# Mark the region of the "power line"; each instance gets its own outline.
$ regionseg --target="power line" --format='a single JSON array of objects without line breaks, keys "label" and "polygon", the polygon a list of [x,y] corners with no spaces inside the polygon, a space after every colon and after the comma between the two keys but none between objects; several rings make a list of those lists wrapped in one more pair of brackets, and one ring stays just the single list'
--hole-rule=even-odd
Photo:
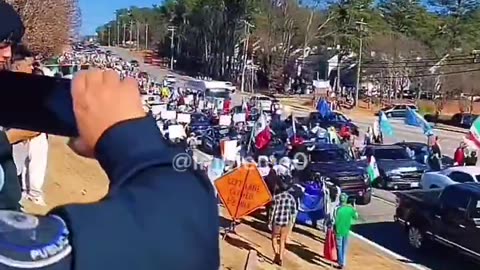
[{"label": "power line", "polygon": [[[427,70],[432,67],[431,66],[421,65],[390,65],[386,64],[382,66],[380,65],[371,65],[367,63],[366,63],[362,65],[365,67],[363,68],[378,69],[392,69],[411,68],[423,68]],[[451,66],[468,65],[480,65],[480,62],[465,62],[463,63],[451,63],[441,64],[437,66],[439,67]],[[398,62],[394,63],[397,64],[397,63]]]},{"label": "power line", "polygon": [[[401,63],[421,62],[435,62],[435,63],[443,59],[443,57],[439,58],[438,57],[434,58],[427,58],[418,57],[414,58],[408,58],[400,60],[394,62]],[[461,55],[456,55],[448,56],[446,60],[447,61],[454,61],[471,59],[475,59],[477,55],[473,54],[459,54]],[[390,61],[384,60],[378,60],[376,61],[388,63]]]},{"label": "power line", "polygon": [[405,77],[412,78],[421,78],[426,77],[441,76],[450,75],[467,73],[476,72],[480,72],[480,67],[479,69],[475,69],[458,71],[446,72],[442,73],[430,74],[416,75],[398,76],[379,76],[382,78],[393,79]]}]

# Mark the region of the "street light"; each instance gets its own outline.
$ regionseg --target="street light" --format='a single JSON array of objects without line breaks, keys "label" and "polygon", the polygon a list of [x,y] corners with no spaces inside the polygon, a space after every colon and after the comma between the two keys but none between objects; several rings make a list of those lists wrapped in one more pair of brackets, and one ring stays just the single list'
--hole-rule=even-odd
[{"label": "street light", "polygon": [[359,51],[358,55],[357,74],[356,82],[355,101],[355,106],[358,107],[359,99],[360,80],[361,74],[362,50],[363,52],[363,27],[368,23],[363,22],[363,17],[361,21],[357,21],[356,24],[358,27],[360,37],[359,38]]},{"label": "street light", "polygon": [[254,28],[255,26],[245,20],[243,20],[243,22],[246,26],[246,38],[244,54],[243,59],[243,64],[241,82],[241,92],[244,92],[245,84],[245,77],[247,61],[247,57],[248,47],[250,35],[250,27]]},{"label": "street light", "polygon": [[171,47],[171,54],[170,69],[173,70],[174,66],[174,36],[176,28],[175,26],[169,26],[168,29],[168,31],[171,31],[171,44],[170,49]]}]

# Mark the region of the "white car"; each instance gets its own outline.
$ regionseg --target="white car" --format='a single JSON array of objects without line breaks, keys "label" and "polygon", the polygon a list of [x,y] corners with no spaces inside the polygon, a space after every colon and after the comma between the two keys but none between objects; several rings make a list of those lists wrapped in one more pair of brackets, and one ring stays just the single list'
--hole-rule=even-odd
[{"label": "white car", "polygon": [[166,76],[165,80],[169,83],[173,84],[177,82],[177,80],[175,76],[176,75],[172,75],[170,74]]},{"label": "white car", "polygon": [[266,96],[252,96],[250,100],[251,104],[259,105],[260,108],[261,106],[262,111],[266,112],[270,112],[271,111],[272,99]]},{"label": "white car", "polygon": [[441,171],[431,172],[426,172],[422,177],[420,183],[421,189],[427,190],[437,188],[443,188],[449,185],[461,183],[472,182],[480,182],[480,167],[474,166],[460,166],[458,167],[450,167]]},{"label": "white car", "polygon": [[231,82],[225,82],[225,84],[227,88],[232,94],[235,93],[236,89],[236,85],[235,87]]}]

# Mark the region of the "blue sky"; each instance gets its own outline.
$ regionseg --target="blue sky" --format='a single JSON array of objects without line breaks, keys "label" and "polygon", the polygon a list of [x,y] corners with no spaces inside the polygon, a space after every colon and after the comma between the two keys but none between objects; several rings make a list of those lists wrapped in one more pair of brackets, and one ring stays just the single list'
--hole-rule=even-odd
[{"label": "blue sky", "polygon": [[80,0],[80,6],[82,14],[82,22],[81,33],[82,35],[93,34],[95,33],[95,29],[99,26],[106,23],[114,18],[114,14],[115,10],[122,8],[127,8],[131,6],[144,7],[148,7],[154,4],[160,4],[163,2],[160,0]]}]

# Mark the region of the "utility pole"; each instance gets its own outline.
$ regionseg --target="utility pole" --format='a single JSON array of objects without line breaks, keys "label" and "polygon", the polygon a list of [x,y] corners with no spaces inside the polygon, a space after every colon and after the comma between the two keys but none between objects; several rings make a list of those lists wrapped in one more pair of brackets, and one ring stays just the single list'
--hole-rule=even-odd
[{"label": "utility pole", "polygon": [[137,31],[136,34],[137,32],[136,45],[138,51],[140,48],[140,24],[138,20],[136,23],[137,29]]},{"label": "utility pole", "polygon": [[108,29],[108,45],[110,48],[111,44],[111,27],[109,24]]},{"label": "utility pole", "polygon": [[118,18],[116,22],[117,28],[117,32],[116,45],[119,46],[120,42],[120,25],[118,20]]},{"label": "utility pole", "polygon": [[130,43],[129,45],[130,47],[133,41],[132,39],[133,37],[133,30],[132,32],[133,28],[132,30],[133,26],[133,20],[130,21],[130,26],[129,31],[130,31],[129,35],[130,33],[129,39]]},{"label": "utility pole", "polygon": [[122,43],[125,47],[126,37],[126,25],[124,22],[123,27],[123,43]]},{"label": "utility pole", "polygon": [[357,72],[356,84],[355,99],[355,106],[358,107],[359,99],[360,82],[361,72],[362,53],[363,49],[363,34],[364,26],[367,24],[362,20],[356,22],[359,32],[359,51],[358,55]]},{"label": "utility pole", "polygon": [[148,50],[148,26],[149,28],[148,22],[145,26],[145,49]]},{"label": "utility pole", "polygon": [[243,21],[246,26],[246,38],[244,50],[243,61],[242,73],[241,82],[241,92],[244,92],[245,88],[245,76],[247,64],[247,58],[249,42],[250,34],[250,27],[254,27],[255,26],[251,24],[245,20],[243,20]]},{"label": "utility pole", "polygon": [[175,27],[173,26],[169,26],[168,29],[168,31],[171,31],[171,47],[170,45],[171,51],[171,58],[170,69],[173,70],[174,66],[174,41]]}]

